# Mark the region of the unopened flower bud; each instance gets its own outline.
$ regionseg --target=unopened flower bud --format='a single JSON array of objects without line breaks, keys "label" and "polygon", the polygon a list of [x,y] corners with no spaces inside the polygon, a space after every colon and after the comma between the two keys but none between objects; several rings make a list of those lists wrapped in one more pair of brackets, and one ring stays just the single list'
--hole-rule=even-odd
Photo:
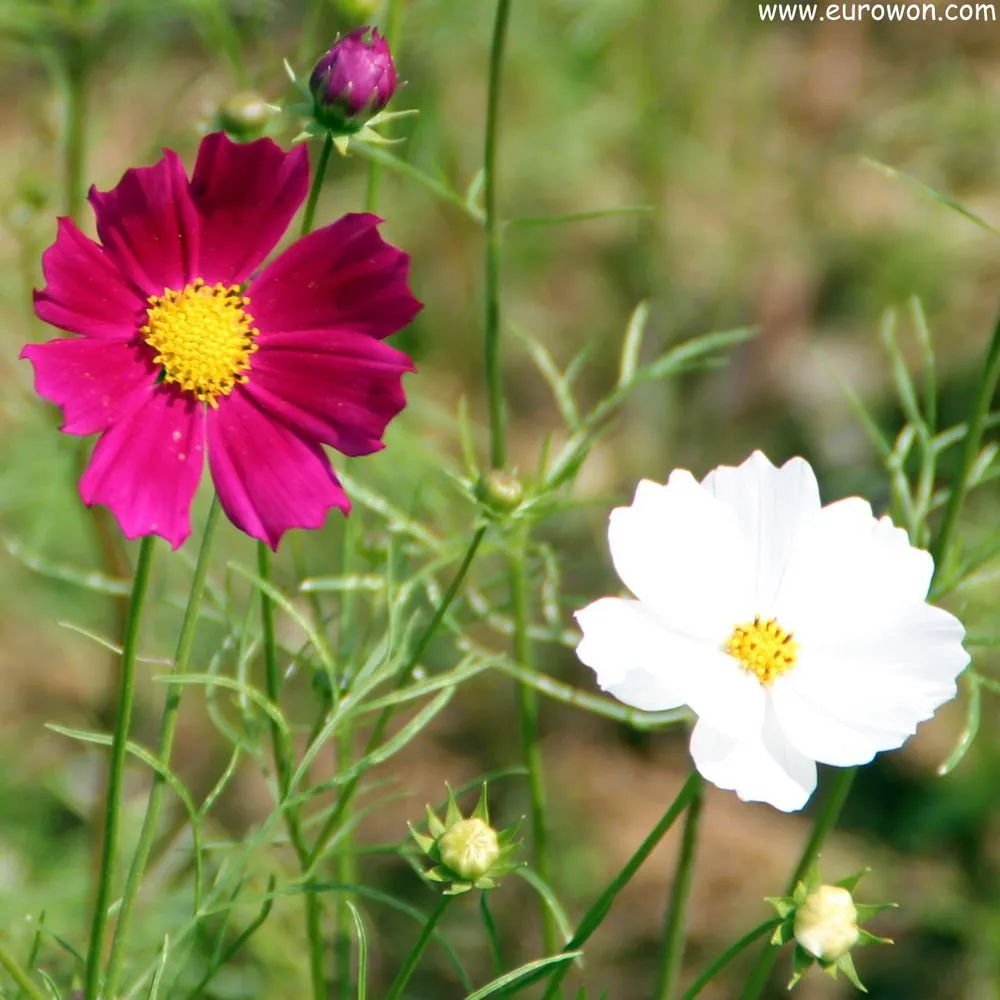
[{"label": "unopened flower bud", "polygon": [[260,135],[269,123],[274,112],[261,95],[251,91],[234,94],[218,109],[218,123],[228,134],[237,139],[252,139]]},{"label": "unopened flower bud", "polygon": [[480,497],[490,507],[502,513],[511,513],[521,504],[524,498],[524,493],[522,485],[514,476],[502,470],[494,469],[485,476],[480,485]]},{"label": "unopened flower bud", "polygon": [[500,848],[496,831],[481,819],[473,817],[459,821],[452,826],[439,838],[438,845],[442,862],[464,880],[472,882],[488,874],[500,855]]},{"label": "unopened flower bud", "polygon": [[336,6],[340,14],[352,23],[363,23],[375,15],[381,5],[381,0],[337,0]]},{"label": "unopened flower bud", "polygon": [[341,38],[317,63],[310,77],[309,88],[313,98],[315,117],[320,124],[334,131],[343,133],[356,132],[370,118],[386,107],[397,86],[397,75],[387,40],[374,28],[362,27]]},{"label": "unopened flower bud", "polygon": [[845,888],[831,885],[821,885],[809,894],[795,913],[794,934],[797,941],[811,955],[828,962],[833,962],[847,954],[859,938],[858,915],[851,893]]}]

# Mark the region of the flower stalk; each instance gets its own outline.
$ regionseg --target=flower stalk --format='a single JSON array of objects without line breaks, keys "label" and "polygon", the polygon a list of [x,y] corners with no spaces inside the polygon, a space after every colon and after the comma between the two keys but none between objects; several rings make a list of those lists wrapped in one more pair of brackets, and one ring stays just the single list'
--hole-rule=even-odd
[{"label": "flower stalk", "polygon": [[[803,881],[817,859],[827,836],[836,824],[851,789],[857,768],[844,768],[834,770],[830,790],[817,816],[811,833],[795,870],[788,883],[788,894],[792,893],[799,882]],[[740,1000],[757,1000],[765,988],[780,950],[769,942],[759,954],[758,958],[749,975]]]},{"label": "flower stalk", "polygon": [[[628,884],[664,836],[700,791],[701,779],[696,773],[692,773],[661,818],[633,855],[583,917],[572,938],[563,948],[562,952],[573,952],[579,950],[603,921],[617,896]],[[570,968],[571,962],[563,962],[554,971],[541,1000],[554,1000]],[[525,987],[532,979],[522,981]]]},{"label": "flower stalk", "polygon": [[671,1000],[675,996],[684,954],[687,907],[694,870],[694,864],[703,800],[704,785],[699,776],[698,782],[687,809],[680,852],[672,884],[660,951],[661,959],[654,1000]]},{"label": "flower stalk", "polygon": [[[123,893],[105,978],[105,994],[114,998],[122,963],[132,912],[155,838],[167,783],[161,771],[154,771],[147,806]],[[174,676],[183,676],[187,671],[206,583],[212,548],[221,511],[217,495],[213,495],[176,646],[172,671]],[[169,768],[183,690],[180,685],[168,684],[166,692],[155,757],[165,769]]]},{"label": "flower stalk", "polygon": [[511,0],[498,0],[491,43],[484,146],[484,227],[485,249],[484,268],[485,284],[484,288],[485,308],[484,326],[485,348],[485,376],[489,405],[491,444],[490,460],[493,468],[502,468],[506,462],[506,419],[500,358],[501,316],[500,293],[501,245],[501,225],[497,205],[496,163],[499,140],[499,118],[502,72]]},{"label": "flower stalk", "polygon": [[26,995],[29,1000],[47,1000],[46,996],[31,980],[29,976],[0,943],[0,966],[5,970],[18,986],[20,991]]},{"label": "flower stalk", "polygon": [[[539,700],[536,692],[526,684],[518,682],[517,687],[517,701],[522,754],[527,771],[530,802],[530,821],[532,833],[532,853],[535,871],[547,886],[550,882],[549,851],[545,812],[546,806],[543,767],[539,737]],[[509,564],[509,581],[514,629],[513,638],[515,661],[531,668],[532,649],[528,634],[529,620],[526,554],[527,529],[523,529],[521,538],[515,543]],[[545,954],[553,954],[559,949],[558,929],[553,916],[544,899],[539,895],[540,917]]]},{"label": "flower stalk", "polygon": [[408,954],[403,965],[394,980],[385,996],[385,1000],[399,1000],[403,996],[403,992],[418,964],[439,922],[453,897],[443,894],[439,898],[435,907],[424,923],[420,936]]},{"label": "flower stalk", "polygon": [[103,841],[97,893],[94,909],[85,975],[85,1000],[99,1000],[101,993],[101,969],[115,870],[120,825],[127,746],[134,701],[135,671],[143,610],[148,589],[155,543],[150,535],[141,541],[127,617],[122,654],[122,667],[117,712],[111,747],[111,757],[109,763]]}]

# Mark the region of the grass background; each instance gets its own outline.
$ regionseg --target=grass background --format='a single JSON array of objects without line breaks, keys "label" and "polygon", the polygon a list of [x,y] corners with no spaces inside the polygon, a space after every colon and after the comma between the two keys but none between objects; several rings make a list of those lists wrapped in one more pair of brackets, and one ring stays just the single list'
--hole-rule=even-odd
[{"label": "grass background", "polygon": [[[847,380],[891,437],[903,423],[877,337],[883,310],[896,307],[908,358],[919,367],[906,303],[920,298],[937,346],[943,425],[962,419],[989,333],[1000,283],[997,236],[864,162],[869,157],[910,174],[1000,225],[1000,31],[996,24],[760,24],[754,3],[718,0],[542,0],[514,5],[504,92],[499,190],[506,218],[529,218],[619,206],[651,205],[654,211],[561,226],[509,228],[504,242],[504,320],[541,341],[562,368],[587,347],[580,397],[592,403],[613,383],[626,318],[640,299],[651,301],[647,353],[706,331],[756,324],[760,332],[723,367],[637,390],[584,466],[575,496],[588,502],[563,513],[542,532],[562,555],[566,626],[572,608],[616,587],[605,549],[606,511],[642,476],[661,479],[676,465],[702,472],[761,447],[775,460],[802,453],[818,468],[826,500],[860,491],[884,507],[887,479],[836,379]],[[31,394],[29,368],[15,360],[22,343],[50,335],[31,317],[29,292],[65,201],[60,147],[65,53],[54,41],[73,12],[71,4],[0,2],[0,138],[0,520],[13,554],[0,558],[0,929],[25,937],[25,917],[45,910],[52,929],[79,943],[87,922],[91,814],[102,758],[42,729],[45,721],[98,727],[107,707],[108,653],[61,622],[111,635],[108,598],[55,577],[52,567],[97,568],[86,518],[71,487],[74,450]],[[873,865],[862,894],[903,904],[874,925],[898,943],[856,958],[873,997],[895,1000],[995,997],[1000,986],[996,709],[987,695],[978,742],[953,776],[935,777],[965,721],[961,702],[947,707],[904,748],[863,770],[823,866],[830,879]],[[305,9],[294,2],[96,2],[86,23],[100,43],[91,81],[87,178],[107,189],[127,166],[153,161],[166,143],[191,162],[199,134],[234,93],[252,88],[274,101],[287,97],[282,56],[305,72],[337,32],[364,16],[363,3],[317,5],[319,24],[304,35]],[[413,353],[421,372],[407,382],[412,405],[391,431],[387,453],[350,468],[444,536],[464,529],[468,519],[444,473],[458,452],[454,415],[463,395],[477,421],[487,416],[481,385],[481,230],[466,214],[400,177],[384,175],[380,207],[387,237],[413,254],[413,287],[427,308],[395,342]],[[683,733],[647,735],[545,702],[542,720],[558,893],[575,917],[630,854],[680,785],[687,767]],[[480,166],[491,5],[482,0],[414,0],[404,5],[397,59],[405,84],[395,105],[420,109],[397,153],[463,191]],[[690,974],[767,913],[761,897],[779,893],[808,829],[808,816],[787,816],[710,791],[692,905],[688,960]],[[427,800],[518,758],[513,696],[505,680],[474,680],[414,746],[375,774],[401,794],[367,816],[359,842],[398,843]],[[649,995],[676,840],[667,838],[588,947],[587,983],[617,1000]],[[281,904],[238,962],[214,982],[211,997],[304,996],[295,901]],[[529,470],[559,414],[526,349],[511,335],[504,350],[513,464]],[[203,795],[224,763],[226,752],[190,698],[177,753],[177,771]],[[185,908],[187,881],[166,859],[141,903],[148,948]],[[261,779],[250,768],[238,775],[217,812],[217,834],[238,836],[270,809]],[[535,956],[528,889],[513,878],[492,898],[512,956]],[[167,656],[186,571],[183,559],[161,560],[149,656]],[[371,905],[373,972],[395,969],[416,934],[413,920]],[[320,203],[320,222],[362,205],[367,167],[355,158],[335,162]],[[426,909],[432,897],[392,853],[358,857],[365,879]],[[442,952],[431,950],[410,989],[414,999],[462,996]],[[988,564],[977,586],[954,593],[949,604],[982,632],[995,605]],[[341,525],[304,538],[313,573],[334,573]],[[486,954],[474,923],[453,912],[448,937],[481,973]],[[545,651],[538,668],[590,690],[593,681],[568,650]],[[964,525],[972,544],[995,524],[996,492],[982,491]],[[527,809],[522,779],[496,783],[497,808],[508,817]],[[145,682],[136,733],[147,740],[155,730],[157,691]],[[848,988],[813,974],[797,990],[807,1000],[846,995]],[[353,544],[378,544],[379,520],[359,511]],[[249,543],[225,528],[224,554],[251,564]],[[739,967],[703,996],[735,996]],[[136,771],[129,806],[142,809],[143,775]],[[43,559],[46,573],[26,567],[24,552]],[[782,995],[786,963],[780,964],[772,995]]]}]

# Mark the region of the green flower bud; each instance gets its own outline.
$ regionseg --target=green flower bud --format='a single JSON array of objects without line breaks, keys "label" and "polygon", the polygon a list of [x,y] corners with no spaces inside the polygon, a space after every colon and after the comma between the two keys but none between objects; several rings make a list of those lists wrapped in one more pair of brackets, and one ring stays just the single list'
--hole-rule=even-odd
[{"label": "green flower bud", "polygon": [[516,510],[524,500],[524,492],[523,487],[519,480],[506,471],[494,469],[487,474],[482,480],[479,487],[479,494],[481,499],[487,506],[500,513],[510,513]]},{"label": "green flower bud", "polygon": [[857,989],[864,990],[853,963],[851,951],[855,945],[878,943],[892,943],[890,939],[877,936],[858,925],[880,911],[895,907],[894,903],[856,904],[852,896],[867,868],[832,885],[822,883],[817,870],[812,868],[804,880],[797,883],[792,895],[768,899],[782,919],[771,937],[771,943],[777,947],[794,940],[793,974],[787,988],[792,989],[814,964],[833,978],[842,972]]},{"label": "green flower bud", "polygon": [[477,805],[469,818],[463,818],[449,787],[446,811],[442,821],[428,805],[427,812],[428,835],[411,828],[411,834],[423,853],[434,865],[423,873],[428,880],[446,884],[445,894],[452,895],[463,893],[473,889],[487,890],[497,887],[496,878],[516,870],[521,864],[510,859],[518,846],[516,826],[497,832],[491,827],[488,814],[486,787],[484,783]]},{"label": "green flower bud", "polygon": [[805,950],[818,959],[832,962],[846,955],[859,939],[858,914],[851,894],[846,888],[830,885],[821,885],[807,896],[805,902],[795,911],[794,934],[797,941]]},{"label": "green flower bud", "polygon": [[248,91],[234,94],[218,109],[218,123],[232,138],[248,140],[260,136],[271,121],[274,111],[261,95]]},{"label": "green flower bud", "polygon": [[496,831],[481,819],[474,817],[462,820],[450,827],[439,839],[437,844],[442,863],[455,872],[465,881],[473,882],[488,874],[500,855],[500,847]]}]

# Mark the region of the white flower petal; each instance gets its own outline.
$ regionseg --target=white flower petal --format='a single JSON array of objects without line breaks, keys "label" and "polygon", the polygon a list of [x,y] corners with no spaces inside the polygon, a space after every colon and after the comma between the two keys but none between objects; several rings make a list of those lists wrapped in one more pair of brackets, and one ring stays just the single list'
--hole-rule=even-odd
[{"label": "white flower petal", "polygon": [[795,748],[821,762],[845,766],[866,763],[878,752],[899,747],[916,731],[918,723],[931,717],[938,707],[956,695],[955,679],[970,659],[961,643],[965,632],[959,620],[940,608],[916,603],[879,636],[804,647],[795,666],[772,684],[769,696],[780,727]]},{"label": "white flower petal", "polygon": [[770,617],[773,604],[801,526],[820,511],[820,495],[815,475],[810,465],[803,458],[793,458],[778,469],[760,451],[756,451],[739,467],[720,466],[705,477],[702,485],[733,514],[755,560],[755,612]]},{"label": "white flower petal", "polygon": [[764,711],[765,693],[756,678],[740,667],[733,658],[709,644],[677,634],[664,627],[641,602],[606,597],[595,602],[575,614],[584,636],[577,648],[578,658],[595,671],[599,685],[624,703],[643,710],[658,711],[686,705],[721,731],[736,736],[759,728]]},{"label": "white flower petal", "polygon": [[711,727],[705,721],[698,721],[692,733],[690,751],[697,770],[709,781],[723,789],[735,791],[742,800],[750,802],[765,802],[782,811],[797,811],[805,805],[816,786],[817,775],[814,761],[801,754],[785,741],[769,717],[765,717],[761,730],[740,740],[732,740]]},{"label": "white flower petal", "polygon": [[685,471],[677,469],[666,485],[640,481],[632,506],[613,509],[609,525],[609,544],[617,573],[632,593],[651,608],[664,625],[681,634],[721,644],[736,622],[752,612],[752,562],[732,516]]},{"label": "white flower petal", "polygon": [[677,663],[670,669],[664,650],[668,633],[635,601],[604,597],[575,613],[575,617],[584,635],[576,650],[580,660],[595,671],[599,686],[626,704],[647,711],[667,710],[687,704],[683,667]]},{"label": "white flower petal", "polygon": [[879,635],[899,610],[925,600],[933,571],[933,561],[928,553],[911,546],[904,531],[894,526],[888,518],[874,519],[869,503],[859,498],[848,498],[824,507],[817,516],[804,523],[797,537],[775,606],[775,614],[782,625],[795,633],[796,641],[805,642],[848,635]]}]

